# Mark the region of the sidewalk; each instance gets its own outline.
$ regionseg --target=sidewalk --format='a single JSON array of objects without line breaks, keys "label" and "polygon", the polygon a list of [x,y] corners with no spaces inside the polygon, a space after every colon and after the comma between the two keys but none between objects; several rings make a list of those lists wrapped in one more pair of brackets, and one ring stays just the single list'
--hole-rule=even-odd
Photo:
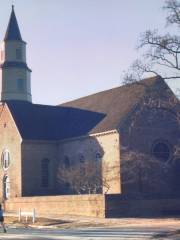
[{"label": "sidewalk", "polygon": [[105,227],[109,228],[113,227],[117,228],[128,228],[126,227],[133,228],[168,228],[174,230],[180,229],[180,217],[153,218],[120,218],[108,219],[100,218],[73,216],[61,215],[52,215],[50,214],[37,216],[36,221],[33,225],[32,218],[29,217],[27,222],[27,224],[24,217],[22,223],[18,222],[18,216],[12,213],[5,213],[5,221],[6,225],[17,227],[23,227],[46,228],[59,228],[63,229],[70,228],[96,227]]}]

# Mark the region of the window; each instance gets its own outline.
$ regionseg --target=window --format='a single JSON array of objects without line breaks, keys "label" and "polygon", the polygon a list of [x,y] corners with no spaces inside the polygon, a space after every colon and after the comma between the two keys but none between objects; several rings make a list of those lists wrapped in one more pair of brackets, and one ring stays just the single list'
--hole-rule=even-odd
[{"label": "window", "polygon": [[3,193],[4,199],[8,199],[10,196],[10,181],[8,176],[4,176],[3,181]]},{"label": "window", "polygon": [[44,187],[48,187],[49,185],[49,167],[50,163],[49,159],[46,158],[42,160],[41,163],[41,186]]},{"label": "window", "polygon": [[102,155],[98,152],[97,154],[96,152],[96,160],[97,162],[101,160],[102,159]]},{"label": "window", "polygon": [[153,156],[158,159],[164,161],[165,161],[169,160],[170,156],[170,147],[168,143],[164,141],[158,141],[160,142],[156,142],[153,147],[152,152]]},{"label": "window", "polygon": [[19,91],[23,91],[24,89],[24,80],[22,79],[18,79],[17,82],[17,88]]},{"label": "window", "polygon": [[2,162],[2,167],[5,169],[3,170],[7,170],[10,164],[10,155],[8,150],[6,149],[5,149],[2,154],[1,160]]},{"label": "window", "polygon": [[64,166],[66,169],[70,168],[70,161],[68,156],[65,156],[64,159]]},{"label": "window", "polygon": [[79,168],[80,172],[79,173],[83,176],[85,174],[86,170],[85,167],[86,169],[85,162],[85,158],[83,154],[81,153],[77,154],[80,156],[78,156],[79,160]]},{"label": "window", "polygon": [[22,53],[21,49],[16,49],[16,59],[18,60],[22,60]]},{"label": "window", "polygon": [[83,155],[81,154],[80,154],[79,159],[80,163],[83,163],[81,164],[85,163],[85,159]]}]

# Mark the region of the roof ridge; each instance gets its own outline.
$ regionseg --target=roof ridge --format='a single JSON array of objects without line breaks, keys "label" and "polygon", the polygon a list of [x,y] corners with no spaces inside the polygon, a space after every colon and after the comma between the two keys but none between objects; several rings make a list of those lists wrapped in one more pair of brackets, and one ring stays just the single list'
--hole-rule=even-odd
[{"label": "roof ridge", "polygon": [[145,81],[149,82],[151,80],[153,81],[154,79],[154,81],[159,79],[163,79],[159,76],[153,76],[155,77],[150,77],[143,79],[139,81],[126,84],[116,87],[111,88],[109,89],[103,90],[99,92],[94,93],[84,96],[78,98],[65,102],[62,103],[57,105],[58,106],[63,106],[65,104],[69,104],[69,103],[84,99],[89,97],[97,95],[103,93],[113,91],[113,90],[121,88],[121,89],[133,86],[134,85],[142,85],[142,82],[147,82]]}]

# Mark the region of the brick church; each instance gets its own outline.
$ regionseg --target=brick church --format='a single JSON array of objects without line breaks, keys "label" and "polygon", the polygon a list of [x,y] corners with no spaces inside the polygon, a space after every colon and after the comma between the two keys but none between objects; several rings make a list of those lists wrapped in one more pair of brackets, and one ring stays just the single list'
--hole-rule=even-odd
[{"label": "brick church", "polygon": [[0,152],[1,156],[0,173],[0,199],[4,200],[27,196],[34,196],[61,195],[73,193],[73,188],[66,183],[60,180],[59,174],[63,168],[67,170],[72,165],[83,164],[87,161],[91,161],[101,166],[98,173],[101,178],[102,185],[97,192],[101,194],[150,195],[172,195],[180,193],[180,120],[179,116],[180,112],[179,101],[165,82],[160,76],[145,79],[140,82],[126,85],[101,92],[59,105],[55,106],[42,105],[32,103],[31,86],[31,71],[26,62],[26,43],[22,38],[13,7],[6,33],[0,49],[0,71],[1,93],[0,118]]}]

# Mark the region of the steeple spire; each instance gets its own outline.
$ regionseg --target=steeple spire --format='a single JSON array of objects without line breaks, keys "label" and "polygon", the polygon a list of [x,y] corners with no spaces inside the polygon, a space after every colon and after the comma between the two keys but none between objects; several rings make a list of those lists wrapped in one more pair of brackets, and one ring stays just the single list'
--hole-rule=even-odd
[{"label": "steeple spire", "polygon": [[22,41],[22,39],[18,25],[14,10],[14,5],[12,5],[12,9],[10,18],[6,32],[5,36],[4,41],[13,40],[17,41],[16,40]]},{"label": "steeple spire", "polygon": [[31,71],[28,67],[26,61],[26,43],[22,40],[17,21],[14,11],[14,7],[12,4],[12,9],[11,14],[6,33],[4,40],[0,48],[1,53],[0,60],[0,87],[1,101],[15,100],[19,100],[31,102],[32,101],[31,90]]}]

